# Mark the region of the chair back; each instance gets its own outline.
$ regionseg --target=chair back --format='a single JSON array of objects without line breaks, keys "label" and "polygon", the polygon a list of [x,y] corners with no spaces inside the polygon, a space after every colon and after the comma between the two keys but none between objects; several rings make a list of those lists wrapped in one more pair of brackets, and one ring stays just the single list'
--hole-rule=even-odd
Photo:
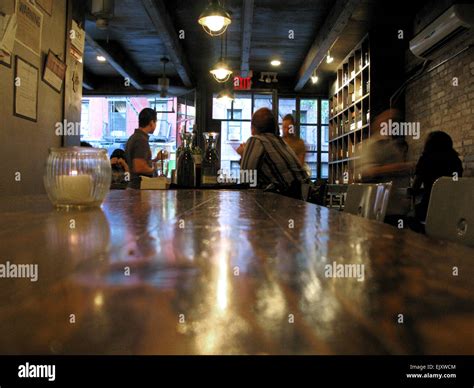
[{"label": "chair back", "polygon": [[368,184],[353,184],[348,187],[344,210],[345,212],[363,217],[369,219],[383,222],[385,217],[391,190],[392,188],[392,183]]},{"label": "chair back", "polygon": [[456,181],[449,177],[441,177],[433,185],[428,208],[425,228],[426,234],[432,237],[458,242],[467,245],[474,246],[474,178],[460,178]]},{"label": "chair back", "polygon": [[347,192],[348,184],[328,184],[326,189],[326,193],[325,198],[326,196],[325,206],[329,208],[336,209],[341,211],[344,209],[344,205]]}]

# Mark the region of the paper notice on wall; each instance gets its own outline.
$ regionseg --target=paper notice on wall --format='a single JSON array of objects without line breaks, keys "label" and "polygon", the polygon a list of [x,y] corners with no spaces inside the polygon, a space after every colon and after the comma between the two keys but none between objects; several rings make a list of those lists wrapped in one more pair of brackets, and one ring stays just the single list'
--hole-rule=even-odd
[{"label": "paper notice on wall", "polygon": [[16,15],[15,14],[11,15],[0,15],[0,50],[9,55],[13,53],[14,44],[15,40],[17,25],[16,19]]},{"label": "paper notice on wall", "polygon": [[65,76],[67,65],[58,58],[50,51],[48,55],[44,69],[43,80],[54,89],[58,92],[61,92],[63,83]]},{"label": "paper notice on wall", "polygon": [[40,55],[41,49],[41,41],[43,18],[43,14],[27,0],[18,0],[17,11],[17,27],[16,40],[29,49],[37,55]]},{"label": "paper notice on wall", "polygon": [[83,59],[84,52],[85,46],[85,31],[79,26],[74,19],[72,22],[72,28],[70,34],[71,44],[70,53],[78,62],[82,63]]}]

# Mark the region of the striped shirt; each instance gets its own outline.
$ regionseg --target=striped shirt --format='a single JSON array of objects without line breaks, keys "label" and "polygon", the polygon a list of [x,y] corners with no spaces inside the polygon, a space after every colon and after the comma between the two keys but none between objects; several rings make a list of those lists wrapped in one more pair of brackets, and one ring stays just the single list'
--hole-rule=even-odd
[{"label": "striped shirt", "polygon": [[309,178],[306,172],[300,164],[296,155],[292,149],[285,143],[281,137],[268,133],[264,133],[250,137],[245,147],[241,163],[241,170],[257,170],[257,187],[262,188],[266,188],[272,183],[275,188],[284,193],[290,191],[297,186],[301,187],[301,183],[307,182]]}]

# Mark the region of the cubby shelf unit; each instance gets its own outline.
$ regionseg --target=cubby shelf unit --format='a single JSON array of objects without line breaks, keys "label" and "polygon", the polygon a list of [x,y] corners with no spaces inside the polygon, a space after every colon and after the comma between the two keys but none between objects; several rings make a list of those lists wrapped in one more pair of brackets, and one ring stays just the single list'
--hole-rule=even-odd
[{"label": "cubby shelf unit", "polygon": [[364,143],[371,135],[370,125],[371,73],[371,57],[368,34],[348,55],[337,70],[337,77],[330,94],[329,147],[329,177],[330,183],[352,183],[358,178],[356,169],[357,157]]}]

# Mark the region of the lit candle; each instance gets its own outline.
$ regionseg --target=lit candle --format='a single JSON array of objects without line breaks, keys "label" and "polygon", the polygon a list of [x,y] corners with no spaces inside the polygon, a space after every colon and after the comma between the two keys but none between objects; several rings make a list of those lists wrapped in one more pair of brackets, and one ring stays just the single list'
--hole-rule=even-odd
[{"label": "lit candle", "polygon": [[72,170],[70,175],[65,175],[59,176],[59,180],[60,196],[62,200],[67,202],[71,204],[81,204],[94,202],[92,189],[93,187],[93,181],[92,176],[88,175],[78,175],[76,171]]}]

